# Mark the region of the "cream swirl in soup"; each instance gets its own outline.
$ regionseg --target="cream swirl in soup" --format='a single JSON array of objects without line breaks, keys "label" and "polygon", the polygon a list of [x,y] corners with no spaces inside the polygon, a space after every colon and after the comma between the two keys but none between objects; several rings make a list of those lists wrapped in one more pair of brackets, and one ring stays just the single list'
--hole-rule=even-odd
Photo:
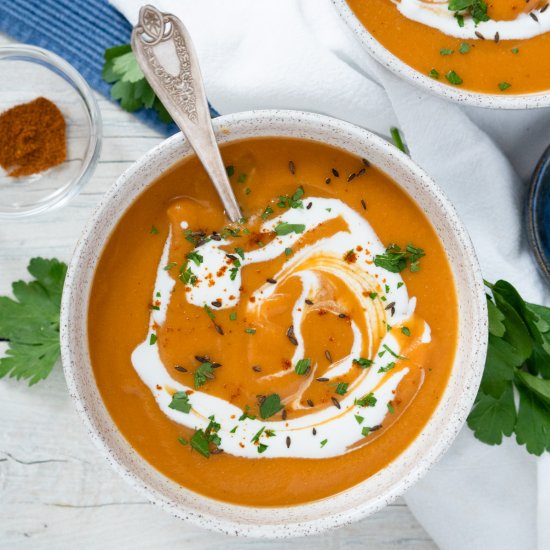
[{"label": "cream swirl in soup", "polygon": [[[493,40],[496,35],[499,40],[525,40],[545,33],[550,30],[550,10],[545,8],[546,4],[540,3],[538,9],[535,2],[523,2],[525,7],[530,7],[530,12],[519,11],[513,19],[493,19],[486,16],[487,20],[479,20],[469,14],[467,10],[453,11],[453,3],[445,1],[415,0],[398,0],[395,4],[400,13],[407,18],[438,30],[446,35],[462,39],[481,40],[486,39]],[[482,2],[485,7],[482,13],[486,13],[487,5]],[[462,4],[467,5],[472,3],[465,2]],[[413,43],[410,48],[415,48]]]},{"label": "cream swirl in soup", "polygon": [[[156,335],[165,323],[176,281],[168,268],[172,253],[174,224],[167,239],[158,265],[153,301],[157,305],[150,315],[150,333],[132,354],[132,364],[142,380],[149,388],[162,412],[173,421],[194,430],[205,430],[215,422],[219,449],[234,456],[253,458],[271,457],[326,458],[341,455],[369,443],[389,412],[398,387],[411,370],[421,367],[407,357],[410,351],[431,341],[430,327],[415,314],[416,299],[410,296],[401,276],[375,264],[374,257],[385,254],[385,248],[366,219],[341,201],[333,198],[309,197],[306,207],[290,208],[274,218],[256,216],[249,222],[260,229],[258,234],[273,237],[265,245],[248,251],[235,247],[230,235],[208,240],[194,250],[186,267],[193,272],[185,278],[187,302],[215,317],[216,312],[233,308],[240,304],[246,272],[265,262],[282,259],[280,266],[259,288],[253,289],[246,305],[247,335],[254,347],[254,334],[280,310],[292,310],[289,336],[295,345],[290,367],[260,374],[257,382],[266,384],[275,379],[300,379],[300,384],[281,399],[281,406],[304,413],[289,419],[262,418],[247,413],[227,400],[176,381],[163,363]],[[352,338],[348,354],[323,367],[308,358],[308,342],[301,328],[308,316],[319,314],[342,317],[352,307],[363,313],[349,320]],[[328,404],[303,403],[303,396],[310,384],[334,384],[336,392]],[[170,407],[174,394],[186,395],[187,411]],[[285,286],[298,280],[301,289],[292,304]],[[315,230],[325,227],[322,237],[316,239]],[[338,382],[343,375],[351,380],[343,385]],[[396,337],[402,330],[409,334],[406,339]],[[326,227],[334,222],[334,230],[326,234]],[[179,223],[182,230],[188,228],[185,220]]]}]

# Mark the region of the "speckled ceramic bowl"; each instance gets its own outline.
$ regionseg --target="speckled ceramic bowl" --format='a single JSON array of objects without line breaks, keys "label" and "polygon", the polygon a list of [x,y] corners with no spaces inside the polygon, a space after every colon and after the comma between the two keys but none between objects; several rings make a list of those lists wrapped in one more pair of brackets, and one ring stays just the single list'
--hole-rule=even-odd
[{"label": "speckled ceramic bowl", "polygon": [[140,456],[123,437],[111,419],[101,399],[90,363],[87,334],[88,298],[99,254],[124,211],[166,168],[181,158],[191,154],[190,148],[180,133],[162,143],[143,157],[124,173],[104,197],[85,229],[69,266],[63,297],[61,326],[62,358],[69,391],[90,435],[107,459],[119,473],[148,498],[176,516],[204,527],[235,535],[276,538],[314,534],[353,522],[377,511],[400,495],[426,472],[448,448],[462,426],[471,407],[479,384],[485,359],[487,335],[487,315],[481,273],[471,242],[455,211],[436,184],[405,155],[392,145],[369,132],[344,122],[318,115],[291,111],[256,111],[220,117],[213,121],[218,141],[222,143],[260,136],[288,136],[327,143],[370,160],[401,185],[417,202],[432,222],[447,251],[455,278],[459,302],[459,339],[456,357],[449,383],[437,409],[420,436],[391,464],[366,481],[330,498],[300,506],[273,508],[254,508],[218,502],[181,487],[160,473]]},{"label": "speckled ceramic bowl", "polygon": [[434,79],[412,68],[390,52],[375,39],[356,16],[345,0],[332,0],[337,11],[370,55],[385,67],[407,81],[419,87],[424,90],[461,104],[477,107],[501,109],[525,109],[540,108],[550,106],[550,91],[527,94],[491,94],[462,90]]}]

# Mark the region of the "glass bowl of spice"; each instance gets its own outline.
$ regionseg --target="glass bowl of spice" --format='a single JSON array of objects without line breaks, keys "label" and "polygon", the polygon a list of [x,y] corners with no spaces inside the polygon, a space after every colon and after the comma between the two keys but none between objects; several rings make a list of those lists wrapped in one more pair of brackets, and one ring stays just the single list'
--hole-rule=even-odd
[{"label": "glass bowl of spice", "polygon": [[0,166],[0,218],[18,218],[54,209],[65,204],[80,191],[95,169],[101,148],[101,118],[97,103],[90,88],[83,78],[72,66],[57,55],[37,47],[19,45],[0,47]]}]

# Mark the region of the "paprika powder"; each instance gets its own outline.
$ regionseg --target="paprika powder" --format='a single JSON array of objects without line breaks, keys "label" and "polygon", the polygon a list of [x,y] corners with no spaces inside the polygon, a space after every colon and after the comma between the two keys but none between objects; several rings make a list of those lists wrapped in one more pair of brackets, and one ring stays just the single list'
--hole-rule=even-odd
[{"label": "paprika powder", "polygon": [[15,106],[0,114],[0,166],[12,177],[18,177],[32,175],[49,169],[64,162],[67,156],[66,135],[66,123],[62,113],[54,103],[43,97],[39,97],[33,101]]}]

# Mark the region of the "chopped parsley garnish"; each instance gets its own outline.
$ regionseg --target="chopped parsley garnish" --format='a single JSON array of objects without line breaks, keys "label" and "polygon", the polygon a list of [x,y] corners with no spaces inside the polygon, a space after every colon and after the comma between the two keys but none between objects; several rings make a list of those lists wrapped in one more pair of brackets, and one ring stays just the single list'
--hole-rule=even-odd
[{"label": "chopped parsley garnish", "polygon": [[354,359],[352,363],[356,365],[360,368],[368,368],[372,366],[373,362],[372,360],[361,357],[358,359]]},{"label": "chopped parsley garnish", "polygon": [[169,405],[169,408],[185,413],[189,413],[191,410],[191,405],[189,402],[189,396],[184,392],[180,391],[173,394],[172,396],[172,400]]},{"label": "chopped parsley garnish", "polygon": [[370,434],[371,430],[369,427],[363,427],[361,432],[363,436],[367,437]]},{"label": "chopped parsley garnish", "polygon": [[448,82],[454,85],[461,85],[463,82],[462,78],[453,70],[451,70],[445,74],[445,78],[449,81]]},{"label": "chopped parsley garnish", "polygon": [[259,409],[261,418],[266,419],[271,417],[276,414],[283,409],[283,405],[278,394],[270,394],[264,399],[260,405]]},{"label": "chopped parsley garnish", "polygon": [[257,452],[260,454],[266,451],[268,447],[268,446],[262,443],[259,443],[257,447]]},{"label": "chopped parsley garnish", "polygon": [[203,256],[194,251],[193,251],[186,254],[187,259],[193,261],[198,267],[203,261]]},{"label": "chopped parsley garnish", "polygon": [[411,333],[409,328],[405,326],[401,328],[401,332],[406,336],[410,336]]},{"label": "chopped parsley garnish", "polygon": [[207,314],[210,319],[213,320],[215,319],[215,314],[210,307],[206,304],[203,307]]},{"label": "chopped parsley garnish", "polygon": [[299,234],[304,232],[305,228],[305,224],[291,224],[287,222],[280,222],[274,229],[275,233],[279,236],[288,235],[286,234],[295,233]]},{"label": "chopped parsley garnish", "polygon": [[455,13],[455,17],[457,21],[458,26],[462,28],[463,26],[464,28],[464,16],[458,13]]},{"label": "chopped parsley garnish", "polygon": [[391,401],[387,403],[387,408],[390,414],[393,414],[395,411],[393,404],[392,405]]},{"label": "chopped parsley garnish", "polygon": [[273,213],[273,209],[269,206],[267,207],[266,207],[261,215],[262,220],[266,220],[269,216],[269,215]]},{"label": "chopped parsley garnish", "polygon": [[432,68],[428,74],[428,76],[434,79],[439,79],[440,77],[440,75],[438,71],[434,68]]},{"label": "chopped parsley garnish", "polygon": [[406,360],[409,359],[405,356],[400,355],[395,352],[386,344],[385,345],[384,343],[383,348],[387,351],[394,357],[401,360]]},{"label": "chopped parsley garnish", "polygon": [[226,166],[226,172],[228,177],[230,178],[234,175],[235,171],[235,169],[233,165],[228,165],[230,166]]},{"label": "chopped parsley garnish", "polygon": [[511,87],[511,84],[506,82],[502,82],[498,84],[498,86],[501,91],[505,91],[507,89]]},{"label": "chopped parsley garnish", "polygon": [[339,395],[345,395],[347,392],[349,384],[347,383],[339,382],[335,390],[335,392]]},{"label": "chopped parsley garnish", "polygon": [[235,280],[237,276],[239,270],[238,267],[233,267],[229,269],[230,273],[230,280]]},{"label": "chopped parsley garnish", "polygon": [[471,47],[468,43],[464,42],[460,44],[459,49],[459,53],[464,54],[466,54],[470,51]]},{"label": "chopped parsley garnish", "polygon": [[303,204],[301,200],[304,194],[304,190],[302,186],[299,186],[292,196],[280,196],[277,205],[280,208],[303,208]]},{"label": "chopped parsley garnish", "polygon": [[151,227],[150,234],[155,235],[159,234],[159,231],[154,225]]},{"label": "chopped parsley garnish", "polygon": [[169,262],[163,269],[166,271],[170,270],[178,265],[177,264],[176,262]]},{"label": "chopped parsley garnish", "polygon": [[243,173],[241,173],[238,177],[237,182],[239,183],[243,183],[245,182],[247,178],[247,174]]},{"label": "chopped parsley garnish", "polygon": [[209,380],[214,378],[214,374],[212,366],[212,363],[208,362],[204,362],[199,365],[194,374],[194,384],[196,389],[202,386]]},{"label": "chopped parsley garnish", "polygon": [[385,373],[391,370],[395,367],[395,362],[391,362],[386,365],[386,366],[379,368],[378,373]]},{"label": "chopped parsley garnish", "polygon": [[400,133],[399,129],[395,127],[391,127],[390,130],[391,135],[394,145],[400,150],[405,153],[406,153],[406,149]]},{"label": "chopped parsley garnish", "polygon": [[237,254],[244,260],[244,256],[245,254],[243,249],[239,247],[237,247],[234,249]]},{"label": "chopped parsley garnish", "polygon": [[519,52],[519,48],[515,47],[511,49],[511,52],[514,54],[518,54]]},{"label": "chopped parsley garnish", "polygon": [[265,426],[261,426],[263,427],[252,437],[251,441],[252,443],[256,443],[258,442],[260,437],[264,431],[265,430]]},{"label": "chopped parsley garnish", "polygon": [[180,444],[184,445],[184,446],[189,444],[188,440],[186,440],[186,439],[182,437],[178,437],[178,440]]},{"label": "chopped parsley garnish", "polygon": [[221,440],[216,432],[220,429],[220,425],[215,422],[214,416],[211,416],[209,426],[204,430],[200,429],[195,432],[190,441],[191,447],[207,458],[211,456],[209,444],[211,443],[217,446],[221,444]]},{"label": "chopped parsley garnish", "polygon": [[487,14],[487,3],[483,0],[450,0],[448,6],[448,10],[455,12],[467,12],[472,18],[476,25],[489,20],[489,16]]},{"label": "chopped parsley garnish", "polygon": [[377,400],[373,393],[372,392],[359,399],[355,399],[355,404],[361,407],[373,407],[377,404]]},{"label": "chopped parsley garnish", "polygon": [[157,335],[155,333],[151,333],[149,343],[150,345],[154,345],[156,343],[157,339]]},{"label": "chopped parsley garnish", "polygon": [[362,424],[363,420],[364,422],[364,417],[363,417],[359,415],[354,415],[355,418],[358,424]]},{"label": "chopped parsley garnish", "polygon": [[198,278],[193,273],[190,267],[188,267],[188,261],[180,267],[180,273],[179,278],[184,284],[188,284],[194,286]]},{"label": "chopped parsley garnish", "polygon": [[445,56],[452,55],[454,52],[454,50],[446,48],[442,48],[441,50],[440,48],[440,55]]},{"label": "chopped parsley garnish", "polygon": [[240,416],[238,420],[241,421],[246,420],[244,419],[249,419],[253,420],[256,419],[256,416],[249,413],[250,409],[251,408],[247,405],[246,405],[242,415]]},{"label": "chopped parsley garnish", "polygon": [[370,292],[369,296],[373,301],[378,295],[378,293],[376,292]]},{"label": "chopped parsley garnish", "polygon": [[235,312],[231,312],[229,316],[229,318],[231,321],[235,321],[237,318],[237,313]]},{"label": "chopped parsley garnish", "polygon": [[244,332],[248,334],[255,334],[257,329],[248,327],[244,329]]},{"label": "chopped parsley garnish", "polygon": [[397,244],[390,244],[387,248],[384,254],[375,255],[374,262],[375,265],[393,273],[400,273],[406,268],[408,263],[410,263],[410,272],[417,272],[420,270],[420,266],[419,262],[421,258],[425,256],[424,250],[409,243],[403,251]]},{"label": "chopped parsley garnish", "polygon": [[236,431],[238,427],[238,425],[235,425],[230,431],[229,433],[234,434]]},{"label": "chopped parsley garnish", "polygon": [[292,248],[285,248],[284,252],[286,256],[290,256],[293,252]]},{"label": "chopped parsley garnish", "polygon": [[305,375],[309,370],[310,365],[312,361],[308,358],[303,358],[298,361],[295,366],[295,372],[299,375]]},{"label": "chopped parsley garnish", "polygon": [[245,194],[248,195],[251,193],[251,190],[248,186],[245,190]]},{"label": "chopped parsley garnish", "polygon": [[329,439],[325,439],[320,442],[320,447],[322,448],[327,444],[328,440]]}]

